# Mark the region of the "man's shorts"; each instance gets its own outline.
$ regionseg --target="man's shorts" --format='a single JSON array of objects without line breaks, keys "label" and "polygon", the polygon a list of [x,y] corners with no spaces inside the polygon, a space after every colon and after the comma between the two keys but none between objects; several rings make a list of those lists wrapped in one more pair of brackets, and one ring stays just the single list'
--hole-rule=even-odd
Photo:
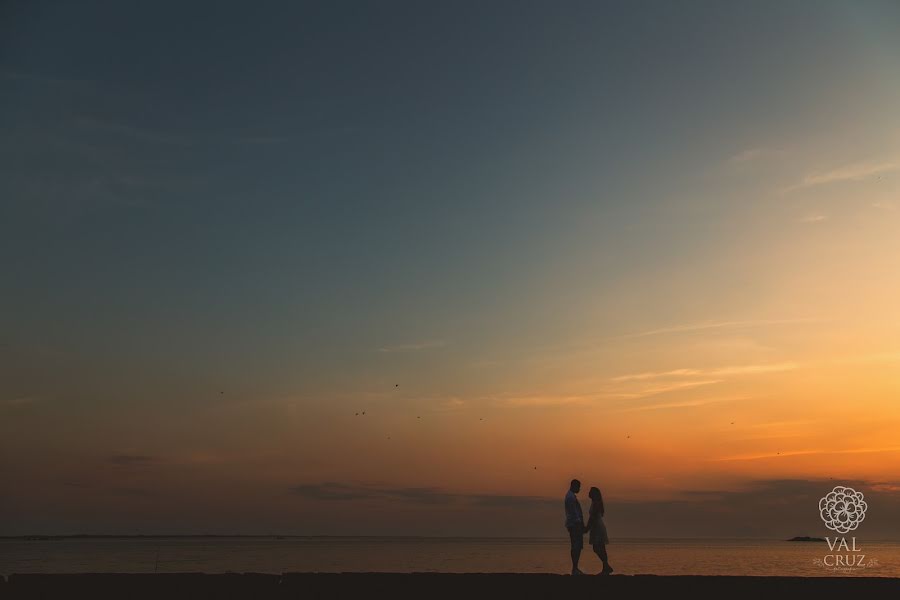
[{"label": "man's shorts", "polygon": [[583,548],[583,539],[584,533],[583,526],[567,528],[570,536],[570,542],[572,550],[579,550]]}]

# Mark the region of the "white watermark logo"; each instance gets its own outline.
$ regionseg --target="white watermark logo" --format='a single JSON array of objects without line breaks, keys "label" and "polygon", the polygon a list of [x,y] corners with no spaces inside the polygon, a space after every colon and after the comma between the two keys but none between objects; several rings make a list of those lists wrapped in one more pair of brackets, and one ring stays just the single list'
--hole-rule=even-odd
[{"label": "white watermark logo", "polygon": [[815,564],[828,570],[846,573],[868,568],[878,567],[880,562],[875,558],[867,557],[858,543],[856,537],[846,538],[842,535],[856,530],[865,518],[868,507],[863,494],[850,487],[836,485],[832,490],[819,500],[820,516],[827,528],[843,536],[833,538],[825,537],[830,553],[820,558],[813,559]]},{"label": "white watermark logo", "polygon": [[865,518],[867,506],[862,492],[858,492],[851,487],[835,486],[832,491],[819,500],[820,515],[827,528],[842,534],[854,531]]}]

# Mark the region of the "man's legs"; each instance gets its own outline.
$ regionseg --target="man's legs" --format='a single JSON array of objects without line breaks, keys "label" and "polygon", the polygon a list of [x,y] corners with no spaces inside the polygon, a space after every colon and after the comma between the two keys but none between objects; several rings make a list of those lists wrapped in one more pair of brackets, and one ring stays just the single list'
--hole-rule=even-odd
[{"label": "man's legs", "polygon": [[582,548],[573,546],[571,549],[571,553],[572,567],[573,572],[580,570],[578,567]]},{"label": "man's legs", "polygon": [[583,532],[576,529],[578,528],[569,528],[571,549],[572,571],[573,574],[580,574],[581,572],[578,567],[580,557],[583,545]]}]

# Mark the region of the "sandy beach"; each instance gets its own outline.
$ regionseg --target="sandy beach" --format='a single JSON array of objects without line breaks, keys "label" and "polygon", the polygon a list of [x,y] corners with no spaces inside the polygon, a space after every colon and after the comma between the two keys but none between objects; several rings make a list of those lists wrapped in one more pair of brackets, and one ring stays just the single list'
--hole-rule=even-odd
[{"label": "sandy beach", "polygon": [[77,597],[102,598],[354,598],[370,597],[412,598],[550,598],[563,596],[583,598],[587,595],[614,594],[621,598],[653,594],[697,598],[750,597],[814,595],[819,597],[841,594],[894,597],[900,592],[900,578],[836,578],[615,575],[606,577],[533,574],[342,573],[338,574],[290,573],[279,575],[244,573],[214,575],[193,573],[177,574],[13,574],[0,581],[0,598],[52,598]]}]

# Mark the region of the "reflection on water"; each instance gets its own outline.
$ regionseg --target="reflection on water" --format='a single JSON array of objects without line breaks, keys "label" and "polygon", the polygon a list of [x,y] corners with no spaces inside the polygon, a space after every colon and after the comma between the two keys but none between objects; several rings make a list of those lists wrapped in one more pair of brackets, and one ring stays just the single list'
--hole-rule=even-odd
[{"label": "reflection on water", "polygon": [[[567,540],[526,539],[470,539],[248,537],[242,538],[193,538],[0,540],[0,573],[54,572],[59,573],[88,572],[306,572],[377,571],[402,572],[537,572],[566,573],[570,569]],[[900,576],[900,544],[893,542],[869,542],[858,538],[858,545],[868,558],[876,559],[879,566],[849,573],[829,571],[821,565],[821,558],[830,553],[825,542],[801,542],[738,540],[614,540],[609,547],[610,559],[619,574],[767,575],[824,576],[835,575]],[[589,572],[600,570],[601,563],[588,547],[582,555],[582,568]]]}]

